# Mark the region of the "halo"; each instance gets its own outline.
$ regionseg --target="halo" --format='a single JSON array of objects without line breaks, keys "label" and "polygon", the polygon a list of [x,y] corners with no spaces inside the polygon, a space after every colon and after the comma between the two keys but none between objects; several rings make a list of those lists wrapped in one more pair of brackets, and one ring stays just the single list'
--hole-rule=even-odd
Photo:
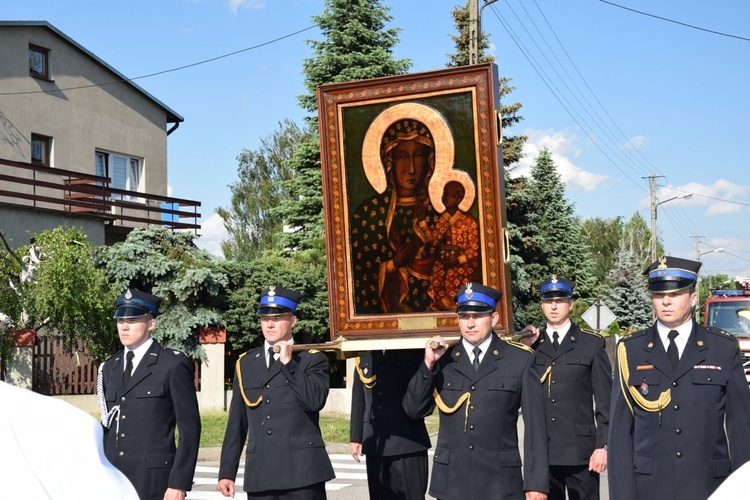
[{"label": "halo", "polygon": [[[362,147],[362,162],[366,177],[377,193],[381,194],[387,189],[387,181],[385,169],[380,156],[380,148],[382,137],[390,126],[397,121],[403,119],[414,119],[420,121],[430,130],[435,146],[435,165],[433,175],[444,178],[451,170],[454,160],[454,139],[445,118],[435,109],[423,104],[410,102],[397,104],[384,110],[373,120],[366,133]],[[429,186],[430,198],[435,207],[432,184],[432,178]],[[442,185],[436,198],[441,201],[442,193]],[[466,194],[468,199],[469,188]]]},{"label": "halo", "polygon": [[464,197],[459,205],[459,209],[465,212],[471,208],[476,196],[476,187],[474,182],[464,170],[451,169],[432,176],[428,189],[431,202],[436,211],[440,213],[445,212],[445,207],[442,201],[442,197],[445,185],[451,181],[457,181],[463,185],[465,192]]}]

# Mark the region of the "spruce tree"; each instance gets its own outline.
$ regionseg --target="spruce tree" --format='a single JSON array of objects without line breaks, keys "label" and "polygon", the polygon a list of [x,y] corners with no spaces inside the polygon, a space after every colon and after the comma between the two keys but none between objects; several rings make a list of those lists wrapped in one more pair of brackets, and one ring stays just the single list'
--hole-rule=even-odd
[{"label": "spruce tree", "polygon": [[316,89],[319,85],[388,76],[407,72],[412,63],[407,59],[394,59],[393,49],[397,42],[399,29],[385,27],[392,20],[387,7],[377,0],[326,0],[323,13],[312,18],[323,33],[323,41],[308,40],[314,55],[303,62],[304,83],[308,93],[299,97],[300,106],[312,115],[307,119],[315,136],[295,149],[290,165],[295,171],[295,176],[284,183],[284,188],[293,195],[291,200],[273,211],[274,215],[285,222],[286,230],[281,237],[283,248],[288,251],[299,250],[313,250],[320,251],[324,248],[323,235],[323,210],[320,153],[318,141]]},{"label": "spruce tree", "polygon": [[[592,260],[582,234],[579,222],[574,215],[574,205],[565,198],[564,187],[549,150],[545,148],[540,153],[531,171],[531,181],[528,186],[525,200],[528,211],[525,215],[525,225],[520,229],[523,236],[523,247],[521,256],[524,261],[524,269],[531,283],[535,285],[554,274],[576,281],[577,285],[574,297],[586,300],[594,296],[596,282],[593,272]],[[540,323],[544,320],[538,306],[538,294],[535,287],[518,290],[518,297],[524,322]]]},{"label": "spruce tree", "polygon": [[607,276],[613,287],[606,293],[604,301],[615,315],[620,328],[628,332],[648,327],[651,322],[652,312],[652,305],[640,264],[625,242],[618,254],[616,266]]}]

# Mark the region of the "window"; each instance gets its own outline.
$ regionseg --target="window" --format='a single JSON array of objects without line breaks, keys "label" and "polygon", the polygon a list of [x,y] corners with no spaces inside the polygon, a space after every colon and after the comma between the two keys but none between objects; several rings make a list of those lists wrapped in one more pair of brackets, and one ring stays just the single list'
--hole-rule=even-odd
[{"label": "window", "polygon": [[31,140],[31,163],[44,166],[51,166],[50,159],[52,138],[32,133]]},{"label": "window", "polygon": [[[111,188],[133,191],[138,191],[140,186],[141,170],[141,162],[139,159],[119,154],[97,151],[95,154],[95,171],[96,175],[108,177],[111,179]],[[126,197],[130,199],[133,197]]]},{"label": "window", "polygon": [[51,79],[49,71],[49,50],[41,47],[29,44],[29,67],[30,75],[36,77],[41,77],[47,79]]}]

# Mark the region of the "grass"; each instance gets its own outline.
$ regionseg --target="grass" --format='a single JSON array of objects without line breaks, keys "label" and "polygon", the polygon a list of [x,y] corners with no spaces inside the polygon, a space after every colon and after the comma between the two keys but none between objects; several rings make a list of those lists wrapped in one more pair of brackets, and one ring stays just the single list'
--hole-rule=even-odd
[{"label": "grass", "polygon": [[[220,447],[225,433],[228,412],[205,412],[201,414],[202,429],[201,436],[201,447]],[[349,443],[349,416],[340,414],[322,414],[320,417],[320,425],[323,438],[326,443]],[[427,429],[430,434],[436,433],[438,429],[438,415],[437,412],[426,418]]]}]

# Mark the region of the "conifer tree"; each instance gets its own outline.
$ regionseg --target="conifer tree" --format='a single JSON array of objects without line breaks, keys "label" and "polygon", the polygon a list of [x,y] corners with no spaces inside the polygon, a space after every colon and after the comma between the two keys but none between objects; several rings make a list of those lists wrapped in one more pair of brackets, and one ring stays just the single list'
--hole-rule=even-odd
[{"label": "conifer tree", "polygon": [[385,28],[392,19],[388,13],[390,9],[377,0],[326,0],[323,13],[312,18],[323,33],[323,41],[308,40],[314,55],[303,62],[304,83],[308,93],[299,97],[300,106],[311,114],[308,120],[314,136],[295,149],[290,165],[295,171],[295,176],[284,183],[284,188],[293,195],[291,200],[273,211],[274,215],[283,220],[287,230],[282,236],[282,247],[287,250],[319,250],[324,249],[322,188],[320,154],[318,142],[316,88],[323,84],[387,76],[404,73],[412,66],[409,59],[394,59],[392,51],[398,40],[398,28]]},{"label": "conifer tree", "polygon": [[[531,171],[531,179],[525,199],[528,211],[525,215],[525,225],[521,229],[523,236],[522,257],[524,261],[524,269],[534,286],[554,273],[576,281],[575,298],[589,299],[593,297],[596,283],[593,272],[592,260],[578,221],[574,215],[574,205],[565,198],[564,187],[549,150],[545,148],[539,154]],[[517,290],[521,311],[517,311],[519,315],[523,315],[523,322],[541,323],[542,317],[538,305],[538,294],[535,287]]]},{"label": "conifer tree", "polygon": [[651,322],[652,312],[652,305],[640,264],[639,264],[625,242],[619,251],[616,266],[608,275],[608,279],[612,284],[612,288],[606,293],[605,302],[615,315],[620,328],[626,331],[632,331],[648,327]]}]

